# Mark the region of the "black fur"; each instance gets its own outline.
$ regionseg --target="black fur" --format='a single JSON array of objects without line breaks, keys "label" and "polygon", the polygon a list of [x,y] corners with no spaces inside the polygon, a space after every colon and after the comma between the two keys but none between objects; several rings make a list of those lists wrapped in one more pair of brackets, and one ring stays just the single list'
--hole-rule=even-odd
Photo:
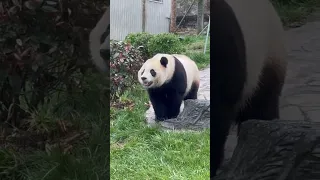
[{"label": "black fur", "polygon": [[285,73],[277,72],[272,63],[268,64],[263,68],[260,80],[259,89],[255,92],[245,108],[238,112],[237,106],[242,94],[243,89],[246,81],[246,56],[245,51],[246,49],[243,35],[231,7],[223,0],[212,0],[210,5],[211,7],[211,22],[213,26],[210,31],[213,40],[210,45],[211,57],[211,105],[211,121],[210,125],[211,129],[211,151],[211,179],[215,176],[217,171],[220,166],[223,159],[225,142],[232,122],[238,123],[238,130],[240,130],[240,123],[246,120],[251,119],[271,120],[279,117],[279,98],[283,84]]},{"label": "black fur", "polygon": [[211,178],[215,176],[218,168],[219,168],[224,156],[224,146],[231,124],[237,117],[236,104],[240,100],[246,79],[246,56],[245,51],[244,38],[239,25],[231,8],[224,0],[212,0],[210,5],[211,9],[211,19],[212,27],[210,31],[212,42],[210,42],[211,76],[211,98],[211,120],[210,124],[211,130],[210,132],[212,145],[210,146],[211,161],[210,159],[211,167]]},{"label": "black fur", "polygon": [[281,95],[281,91],[284,83],[284,77],[276,70],[272,64],[266,64],[262,71],[262,75],[260,79],[261,82],[258,90],[254,94],[250,100],[249,105],[240,112],[239,113],[236,121],[238,125],[238,134],[240,131],[240,123],[246,120],[251,119],[267,120],[271,120],[279,118],[279,96]]},{"label": "black fur", "polygon": [[[182,102],[184,99],[184,94],[186,90],[187,84],[187,79],[186,72],[181,62],[176,58],[174,58],[175,60],[175,66],[174,73],[171,80],[167,83],[162,85],[161,87],[148,89],[148,93],[155,112],[156,118],[156,120],[162,121],[168,119],[177,117],[180,111],[180,106]],[[161,63],[167,64],[167,59],[165,58],[161,58]]]},{"label": "black fur", "polygon": [[167,67],[168,61],[169,60],[165,57],[162,57],[160,60],[161,65],[165,67]]},{"label": "black fur", "polygon": [[199,87],[199,84],[194,82],[191,87],[191,88],[189,92],[184,99],[184,100],[191,99],[197,99],[197,95]]},{"label": "black fur", "polygon": [[105,42],[107,37],[110,33],[110,25],[108,25],[108,26],[104,33],[101,35],[100,40],[100,44],[106,43]]}]

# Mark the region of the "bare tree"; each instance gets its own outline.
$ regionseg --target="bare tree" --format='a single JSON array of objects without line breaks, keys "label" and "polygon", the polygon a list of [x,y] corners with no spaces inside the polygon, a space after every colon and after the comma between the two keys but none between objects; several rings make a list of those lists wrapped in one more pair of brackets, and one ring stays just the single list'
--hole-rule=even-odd
[{"label": "bare tree", "polygon": [[198,8],[197,23],[197,32],[199,33],[201,32],[203,28],[204,12],[204,0],[198,0]]},{"label": "bare tree", "polygon": [[176,28],[176,0],[171,0],[171,10],[170,25],[170,32],[174,32]]}]

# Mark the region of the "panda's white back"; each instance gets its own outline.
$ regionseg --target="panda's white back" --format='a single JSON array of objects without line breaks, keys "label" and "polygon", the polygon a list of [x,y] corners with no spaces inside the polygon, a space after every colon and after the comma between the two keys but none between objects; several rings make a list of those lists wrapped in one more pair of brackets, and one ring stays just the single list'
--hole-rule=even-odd
[{"label": "panda's white back", "polygon": [[[250,97],[257,87],[259,80],[260,74],[265,63],[269,63],[265,57],[271,55],[278,59],[283,59],[278,57],[284,57],[284,38],[283,29],[281,22],[277,14],[269,0],[225,0],[232,8],[236,16],[242,30],[245,42],[247,59],[246,61],[247,77],[247,81],[244,88],[243,95],[245,101]],[[283,63],[287,63],[284,60]]]}]

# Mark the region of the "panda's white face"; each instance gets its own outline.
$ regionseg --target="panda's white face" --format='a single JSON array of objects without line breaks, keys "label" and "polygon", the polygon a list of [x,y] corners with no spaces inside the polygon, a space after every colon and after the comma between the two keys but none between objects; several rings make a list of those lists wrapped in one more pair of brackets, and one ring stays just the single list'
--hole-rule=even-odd
[{"label": "panda's white face", "polygon": [[161,86],[168,80],[172,77],[174,66],[172,59],[169,59],[173,56],[158,54],[153,57],[145,62],[138,72],[138,79],[141,85],[146,89],[159,87]]},{"label": "panda's white face", "polygon": [[140,83],[143,87],[149,89],[147,88],[157,87],[162,85],[161,77],[163,76],[163,70],[160,69],[162,68],[156,67],[160,65],[154,66],[154,63],[156,62],[148,62],[149,60],[145,62],[145,63],[141,68],[138,73],[138,79]]}]

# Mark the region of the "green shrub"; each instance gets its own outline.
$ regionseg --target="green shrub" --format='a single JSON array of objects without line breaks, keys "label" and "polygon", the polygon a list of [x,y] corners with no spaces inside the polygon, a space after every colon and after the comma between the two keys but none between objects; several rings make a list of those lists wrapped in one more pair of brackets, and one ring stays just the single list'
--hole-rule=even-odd
[{"label": "green shrub", "polygon": [[203,38],[201,37],[203,36],[198,36],[200,37],[193,35],[188,35],[181,38],[181,40],[182,44],[187,45],[193,43],[197,41],[199,41],[199,37]]},{"label": "green shrub", "polygon": [[142,46],[147,45],[148,42],[150,38],[154,37],[153,36],[152,34],[144,32],[139,32],[141,33],[131,33],[126,36],[125,41],[131,43],[131,45],[138,47],[138,46]]},{"label": "green shrub", "polygon": [[312,0],[272,0],[272,2],[274,2],[284,4],[290,4],[301,3],[305,3],[307,1],[314,1]]},{"label": "green shrub", "polygon": [[181,41],[178,36],[175,35],[170,33],[163,33],[155,35],[149,40],[148,45],[148,49],[150,57],[153,56],[158,53],[163,53],[170,54],[181,53],[185,51],[185,49],[183,46]]},{"label": "green shrub", "polygon": [[132,46],[128,43],[120,41],[112,41],[111,44],[110,75],[110,79],[111,81],[110,86],[111,90],[110,95],[111,100],[113,101],[119,97],[125,90],[133,85],[137,80],[137,73],[140,68],[144,62],[143,58],[141,57],[141,53],[136,47]]},{"label": "green shrub", "polygon": [[132,46],[139,48],[139,49],[142,54],[142,58],[147,59],[150,54],[148,50],[148,44],[149,40],[154,36],[150,34],[145,32],[141,32],[143,33],[131,33],[125,37],[125,42],[131,43]]},{"label": "green shrub", "polygon": [[179,37],[173,34],[169,33],[163,33],[155,35],[143,32],[144,33],[132,33],[128,35],[125,39],[125,42],[131,43],[132,45],[140,50],[144,59],[147,59],[153,56],[158,53],[166,53],[168,54],[181,53],[186,50],[183,47],[182,41],[179,38]]}]

